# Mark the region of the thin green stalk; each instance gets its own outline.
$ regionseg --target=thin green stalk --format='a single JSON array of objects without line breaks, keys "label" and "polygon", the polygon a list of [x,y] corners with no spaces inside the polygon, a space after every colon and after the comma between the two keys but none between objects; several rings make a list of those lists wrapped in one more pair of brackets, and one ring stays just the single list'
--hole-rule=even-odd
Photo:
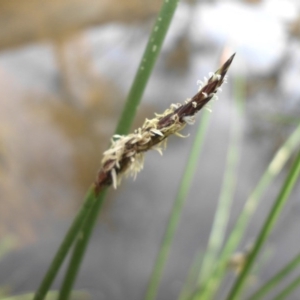
[{"label": "thin green stalk", "polygon": [[107,193],[107,189],[103,189],[99,194],[97,198],[97,202],[93,205],[93,209],[90,210],[88,215],[84,223],[80,232],[70,261],[68,267],[60,292],[58,299],[61,300],[65,300],[69,298],[74,282],[80,266],[80,264],[84,255],[85,250],[88,244],[94,226],[97,220],[98,214],[102,206],[105,199]]},{"label": "thin green stalk", "polygon": [[156,298],[158,288],[170,250],[174,237],[180,218],[183,206],[192,182],[196,169],[199,156],[203,143],[208,124],[209,123],[210,115],[207,113],[203,115],[201,121],[199,125],[195,139],[182,177],[173,206],[159,251],[156,258],[153,269],[147,288],[145,296],[145,300],[152,300]]},{"label": "thin green stalk", "polygon": [[300,283],[300,276],[298,276],[295,280],[290,283],[285,289],[274,298],[274,300],[283,300],[287,298],[295,289],[299,287]]},{"label": "thin green stalk", "polygon": [[[28,293],[26,294],[16,295],[3,298],[0,299],[2,300],[32,300],[34,295],[34,293]],[[73,291],[71,295],[72,296],[72,300],[84,300],[91,299],[90,295],[86,292],[82,291]],[[49,291],[46,296],[45,300],[55,300],[58,295],[58,291]]]},{"label": "thin green stalk", "polygon": [[222,280],[227,269],[227,264],[230,257],[235,250],[242,238],[252,215],[256,209],[260,199],[267,188],[273,180],[279,173],[296,148],[300,143],[300,124],[290,136],[288,139],[276,153],[265,172],[262,176],[259,182],[245,203],[243,210],[231,232],[218,261],[216,268],[210,277],[200,289],[193,294],[201,295],[200,299],[211,299],[216,291]]},{"label": "thin green stalk", "polygon": [[[204,256],[203,262],[198,279],[198,284],[201,285],[206,280],[213,269],[213,267],[216,262],[223,243],[224,242],[226,230],[228,223],[235,190],[237,175],[238,161],[239,161],[242,138],[242,131],[239,125],[237,116],[233,116],[230,133],[230,138],[227,155],[225,172],[222,186],[219,198],[219,203],[215,215],[211,232],[208,243],[207,249]],[[245,88],[244,78],[240,77],[234,79],[234,112],[236,111],[241,118],[243,114],[243,107]]]},{"label": "thin green stalk", "polygon": [[178,298],[178,300],[186,300],[193,290],[195,285],[196,283],[197,285],[197,281],[199,274],[199,270],[201,267],[201,266],[203,259],[203,253],[199,251],[198,251],[189,270],[188,274],[183,287]]},{"label": "thin green stalk", "polygon": [[247,260],[245,265],[232,288],[226,300],[236,300],[241,293],[244,286],[249,273],[263,245],[266,241],[278,218],[298,178],[300,173],[300,150],[295,161],[288,175],[276,200],[273,205],[271,210],[262,228],[251,252]]},{"label": "thin green stalk", "polygon": [[85,200],[82,206],[76,216],[64,239],[52,261],[49,268],[38,289],[34,296],[33,300],[40,300],[44,299],[46,295],[64,260],[82,225],[90,209],[93,205],[98,199],[94,192],[94,187],[91,187],[86,195]]},{"label": "thin green stalk", "polygon": [[129,131],[144,91],[156,61],[158,57],[164,40],[177,6],[179,0],[165,0],[157,17],[144,52],[126,101],[125,107],[123,111],[116,129],[116,133],[121,134],[127,134]]},{"label": "thin green stalk", "polygon": [[[132,85],[127,98],[126,103],[115,132],[119,134],[127,134],[130,129],[143,93],[158,56],[168,29],[176,9],[179,0],[169,0],[163,2],[162,6],[154,25],[145,50]],[[75,280],[88,243],[89,239],[97,218],[101,206],[96,203],[94,204],[89,215],[89,221],[84,226],[82,232],[84,239],[81,239],[76,243],[72,258],[71,257],[70,265],[65,276],[61,290],[64,297],[60,296],[60,299],[67,300],[73,284]],[[75,267],[71,267],[73,263]]]},{"label": "thin green stalk", "polygon": [[261,287],[252,295],[247,299],[250,300],[257,300],[261,299],[276,286],[280,283],[279,282],[286,278],[286,276],[290,274],[300,263],[300,253],[293,259],[283,268],[267,282]]}]

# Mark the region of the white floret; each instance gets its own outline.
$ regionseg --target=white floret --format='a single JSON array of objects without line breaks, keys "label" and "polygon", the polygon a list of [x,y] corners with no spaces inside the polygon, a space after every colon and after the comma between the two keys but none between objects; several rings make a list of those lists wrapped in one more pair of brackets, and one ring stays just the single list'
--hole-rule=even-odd
[{"label": "white floret", "polygon": [[193,125],[195,122],[195,116],[184,116],[182,119],[184,122],[190,125]]},{"label": "white floret", "polygon": [[117,174],[115,169],[113,168],[112,167],[111,172],[112,181],[114,189],[118,188],[117,187]]}]

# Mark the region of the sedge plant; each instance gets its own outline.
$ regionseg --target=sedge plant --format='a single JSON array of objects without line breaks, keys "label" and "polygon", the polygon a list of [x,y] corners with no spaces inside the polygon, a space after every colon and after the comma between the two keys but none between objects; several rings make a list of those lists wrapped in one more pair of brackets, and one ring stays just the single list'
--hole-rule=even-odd
[{"label": "sedge plant", "polygon": [[[135,117],[136,111],[158,56],[179,0],[171,0],[169,1],[164,1],[149,37],[148,42],[129,93],[127,99],[123,112],[116,129],[116,134],[124,134],[128,133]],[[81,253],[77,258],[76,263],[77,265],[76,270],[78,271],[80,263],[85,251],[86,246],[98,215],[104,201],[106,193],[105,189],[99,193],[95,184],[92,184],[88,191],[83,204],[65,236],[62,243],[56,253],[41,283],[34,296],[34,300],[43,300],[51,286],[63,262],[75,240],[79,236],[80,230],[84,238],[78,247],[83,248],[79,252],[77,249],[76,253]],[[64,294],[69,294],[76,276],[75,274],[66,275],[62,289]],[[86,223],[84,231],[81,231],[84,221],[89,217],[91,218]]]},{"label": "sedge plant", "polygon": [[300,174],[300,150],[294,163],[288,174],[279,194],[272,207],[266,219],[249,255],[243,268],[231,290],[226,300],[233,300],[238,299],[244,287],[246,280],[253,265],[262,247],[263,246],[277,221],[283,208],[286,203],[291,192]]},{"label": "sedge plant", "polygon": [[283,168],[296,149],[299,147],[300,141],[300,123],[287,140],[277,151],[262,176],[258,183],[249,196],[244,205],[244,207],[240,215],[228,237],[218,258],[214,266],[214,269],[202,286],[197,288],[194,294],[199,296],[195,299],[210,299],[217,291],[226,274],[228,262],[231,256],[235,251],[240,242],[243,237],[251,218],[259,204],[259,202],[263,194]]},{"label": "sedge plant", "polygon": [[[154,25],[131,88],[122,114],[108,150],[104,152],[100,168],[95,181],[91,186],[82,205],[55,256],[33,299],[40,300],[45,298],[60,268],[73,245],[73,250],[61,288],[57,300],[65,300],[69,299],[77,275],[94,227],[109,187],[117,188],[124,176],[129,174],[135,177],[142,168],[145,152],[152,149],[162,152],[168,137],[173,134],[180,136],[180,131],[188,124],[193,124],[195,120],[195,115],[210,101],[215,98],[217,93],[221,86],[226,80],[226,74],[233,60],[234,54],[214,73],[202,83],[197,94],[182,104],[173,104],[161,114],[157,114],[153,119],[146,119],[142,127],[129,134],[130,128],[147,83],[158,56],[179,0],[168,0],[163,3]],[[234,171],[236,167],[236,154],[239,150],[236,143],[229,154],[229,162],[232,166],[232,170],[227,175],[227,182],[224,189],[230,192],[225,196],[224,206],[227,211],[220,209],[220,215],[216,215],[215,225],[222,220],[222,226],[215,226],[222,231],[213,230],[211,238],[213,242],[217,236],[217,245],[212,248],[213,243],[208,247],[211,251],[205,254],[200,277],[200,281],[195,283],[194,291],[190,295],[185,291],[179,299],[213,299],[217,290],[226,274],[227,262],[242,238],[250,217],[254,212],[264,191],[274,178],[280,171],[300,141],[300,125],[294,133],[277,153],[257,186],[247,201],[244,209],[234,228],[222,249],[231,201],[234,189]],[[208,122],[207,114],[200,124],[198,133],[183,175],[165,233],[161,247],[156,259],[145,296],[145,300],[152,300],[156,299],[157,292],[172,243],[179,221],[184,202],[187,196],[194,175],[197,158],[199,154]],[[238,299],[243,290],[251,269],[260,251],[276,221],[294,185],[299,174],[300,159],[299,154],[265,223],[249,255],[243,268],[229,294],[227,300]],[[295,259],[273,278],[266,288],[262,287],[262,291],[269,290],[278,281],[283,279],[288,273],[298,265],[298,260]],[[279,300],[296,288],[299,283],[298,277],[277,296]],[[233,132],[234,138],[240,139],[239,133]],[[193,270],[193,278],[200,271]]]},{"label": "sedge plant", "polygon": [[59,299],[68,300],[90,237],[98,215],[106,196],[107,189],[111,184],[116,188],[120,182],[123,175],[129,173],[134,175],[141,170],[144,152],[150,149],[161,151],[161,147],[169,135],[174,134],[180,135],[179,131],[184,128],[186,124],[193,124],[196,113],[208,103],[215,95],[222,84],[226,79],[226,74],[233,59],[234,55],[216,72],[211,74],[210,78],[206,80],[195,96],[184,104],[174,104],[162,114],[151,120],[146,120],[143,126],[131,134],[125,135],[130,127],[145,87],[152,70],[168,28],[178,2],[174,0],[164,2],[153,29],[127,100],[124,111],[117,127],[116,132],[111,141],[111,148],[104,153],[100,170],[95,181],[91,186],[88,192],[83,205],[79,211],[56,254],[33,299],[40,300],[44,299],[64,260],[75,240],[77,241],[62,286]]}]

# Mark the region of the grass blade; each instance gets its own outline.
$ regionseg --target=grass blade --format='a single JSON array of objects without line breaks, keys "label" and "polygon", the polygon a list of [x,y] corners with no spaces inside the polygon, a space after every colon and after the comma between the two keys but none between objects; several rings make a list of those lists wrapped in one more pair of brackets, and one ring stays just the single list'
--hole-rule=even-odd
[{"label": "grass blade", "polygon": [[83,256],[91,235],[92,234],[92,230],[97,220],[98,213],[102,206],[105,199],[107,193],[107,189],[101,191],[97,198],[97,202],[93,205],[93,209],[90,210],[88,215],[84,223],[80,232],[70,261],[66,272],[67,276],[65,276],[59,295],[58,300],[65,300],[69,298],[71,290],[77,275],[80,265],[81,259],[82,261]]},{"label": "grass blade", "polygon": [[[87,300],[91,299],[90,295],[86,292],[82,291],[73,291],[71,295],[72,299],[73,300]],[[1,300],[32,300],[34,295],[33,293],[27,293],[29,294],[24,294],[6,297],[5,298],[1,298]],[[49,291],[46,296],[45,300],[52,300],[56,299],[58,295],[58,291]]]},{"label": "grass blade", "polygon": [[178,298],[178,300],[184,300],[188,299],[188,297],[192,292],[194,288],[197,283],[197,280],[199,276],[199,270],[200,270],[203,259],[203,253],[199,251],[198,252],[196,255],[190,268],[188,273],[187,278],[182,289]]},{"label": "grass blade", "polygon": [[129,131],[142,97],[144,91],[156,61],[158,57],[164,40],[179,1],[180,0],[169,0],[163,2],[161,9],[157,17],[144,52],[126,101],[126,103],[118,124],[115,132],[118,134],[127,134]]},{"label": "grass blade", "polygon": [[274,298],[274,300],[283,300],[287,298],[287,296],[291,294],[295,289],[299,287],[300,283],[300,276],[298,276],[295,280],[290,283],[285,289]]},{"label": "grass blade", "polygon": [[84,203],[77,214],[64,239],[52,261],[49,268],[42,281],[39,287],[34,296],[33,300],[41,300],[45,298],[59,270],[59,269],[63,262],[71,246],[75,240],[82,225],[90,209],[97,200],[97,198],[94,192],[94,187],[91,187],[88,192],[85,199]]},{"label": "grass blade", "polygon": [[293,259],[283,268],[266,283],[260,288],[252,295],[247,299],[249,300],[257,300],[261,299],[276,286],[289,274],[299,265],[300,261],[300,253]]},{"label": "grass blade", "polygon": [[201,291],[195,291],[194,295],[201,295],[201,299],[211,299],[216,290],[223,278],[227,268],[227,264],[230,257],[235,250],[243,236],[251,217],[256,209],[257,206],[262,195],[275,177],[279,174],[285,164],[300,143],[300,124],[298,126],[283,145],[276,153],[265,172],[262,176],[259,182],[245,203],[244,208],[226,242],[216,267],[212,274],[202,287]]},{"label": "grass blade", "polygon": [[235,300],[241,293],[248,275],[263,245],[268,237],[276,222],[291,192],[297,180],[300,173],[300,152],[299,152],[293,165],[287,177],[277,198],[273,205],[271,210],[262,228],[251,252],[242,271],[241,272],[232,288],[226,300]]}]

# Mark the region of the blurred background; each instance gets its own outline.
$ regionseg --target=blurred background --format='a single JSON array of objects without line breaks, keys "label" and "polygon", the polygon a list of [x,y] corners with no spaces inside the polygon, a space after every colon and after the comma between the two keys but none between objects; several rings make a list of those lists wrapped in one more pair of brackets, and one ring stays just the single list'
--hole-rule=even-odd
[{"label": "blurred background", "polygon": [[[162,0],[118,0],[8,1],[0,0],[0,213],[0,292],[7,295],[36,290],[47,268],[100,165],[101,157],[114,130]],[[296,0],[217,1],[181,0],[137,115],[135,126],[141,126],[145,117],[151,118],[155,112],[161,112],[172,103],[182,102],[197,92],[196,82],[219,67],[222,54],[224,60],[236,51],[236,57],[229,72],[228,81],[213,108],[210,124],[192,188],[189,194],[157,299],[174,299],[179,293],[196,252],[205,250],[222,182],[228,144],[230,121],[236,117],[243,134],[243,143],[231,220],[232,225],[245,200],[254,187],[277,149],[285,140],[300,120],[300,2]],[[87,290],[93,299],[142,299],[161,240],[195,133],[196,126],[183,130],[190,138],[170,137],[167,149],[162,157],[156,152],[147,154],[144,170],[138,176],[135,182],[130,178],[116,191],[111,191],[95,231],[75,288]],[[271,275],[299,251],[300,190],[298,186],[269,242],[269,256],[257,282]],[[284,173],[268,191],[245,239],[245,245],[252,242],[280,186]],[[237,78],[245,79],[245,115],[241,118],[232,109],[234,83]],[[55,283],[53,288],[58,288],[63,272]],[[296,292],[290,299],[300,299]]]}]

